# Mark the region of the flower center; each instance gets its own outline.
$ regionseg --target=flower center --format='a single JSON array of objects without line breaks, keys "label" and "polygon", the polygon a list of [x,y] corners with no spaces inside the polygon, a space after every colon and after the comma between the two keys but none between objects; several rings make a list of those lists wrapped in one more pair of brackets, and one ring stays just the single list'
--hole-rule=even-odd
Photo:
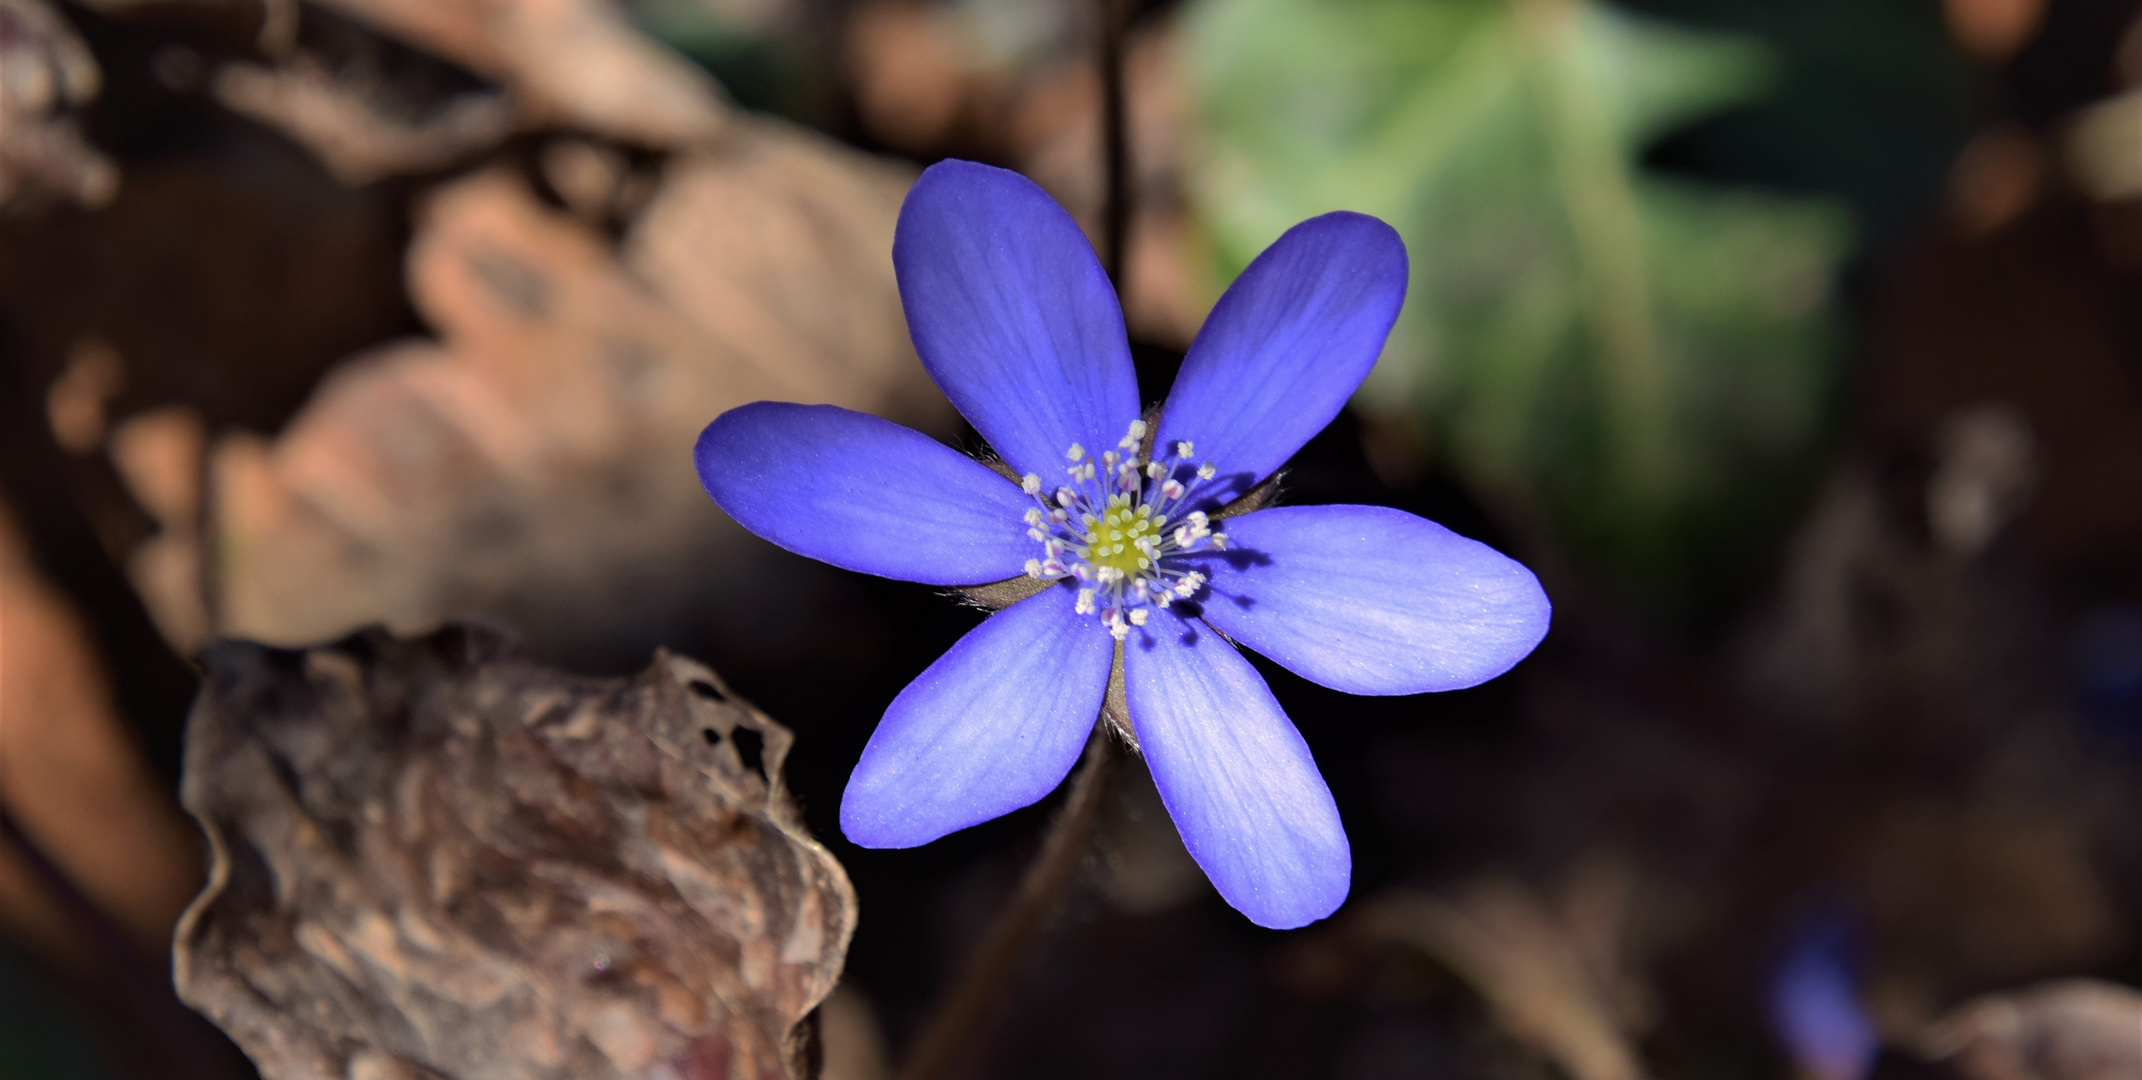
[{"label": "flower center", "polygon": [[1224,550],[1227,540],[1203,511],[1181,512],[1196,490],[1217,474],[1211,462],[1192,468],[1192,443],[1175,442],[1172,457],[1147,461],[1141,450],[1148,425],[1135,421],[1117,447],[1093,461],[1078,443],[1067,450],[1069,483],[1045,493],[1039,475],[1026,474],[1021,486],[1038,504],[1024,514],[1030,536],[1043,545],[1042,558],[1028,560],[1026,573],[1042,580],[1074,579],[1080,584],[1077,612],[1096,615],[1118,640],[1148,619],[1151,609],[1193,596],[1208,580],[1203,573],[1177,565],[1177,556],[1203,550]]}]

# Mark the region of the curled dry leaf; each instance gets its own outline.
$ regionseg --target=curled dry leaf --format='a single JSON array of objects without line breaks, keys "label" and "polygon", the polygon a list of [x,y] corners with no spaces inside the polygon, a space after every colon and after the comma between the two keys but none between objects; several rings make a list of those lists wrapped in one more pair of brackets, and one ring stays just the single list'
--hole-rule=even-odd
[{"label": "curled dry leaf", "polygon": [[618,650],[756,623],[752,603],[794,603],[762,561],[770,551],[727,523],[699,488],[691,448],[702,426],[726,408],[765,398],[838,404],[937,429],[948,412],[910,348],[890,269],[891,232],[909,174],[785,128],[755,127],[720,153],[674,158],[620,249],[578,218],[546,208],[513,172],[488,171],[436,192],[422,214],[408,264],[415,303],[444,340],[402,343],[347,362],[274,443],[234,436],[215,447],[210,468],[215,598],[222,633],[287,644],[324,639],[374,621],[409,631],[470,614],[510,624],[539,650]]},{"label": "curled dry leaf", "polygon": [[116,166],[82,140],[72,115],[96,97],[102,77],[92,55],[70,26],[42,0],[0,0],[0,207],[31,193],[58,194],[88,206],[102,205],[115,193],[119,177]]},{"label": "curled dry leaf", "polygon": [[839,864],[805,832],[781,779],[790,732],[731,697],[710,669],[664,654],[636,678],[571,677],[521,657],[493,633],[453,626],[418,640],[368,630],[333,646],[296,653],[231,642],[206,651],[207,680],[189,726],[183,800],[209,831],[215,854],[210,883],[180,924],[174,964],[181,996],[231,1033],[269,1080],[342,1080],[346,1077],[766,1078],[808,1074],[806,1016],[835,986],[854,924],[854,894]]},{"label": "curled dry leaf", "polygon": [[2109,983],[2081,979],[2050,983],[2012,993],[1988,996],[1969,1002],[1930,1030],[1923,1049],[1945,1061],[1962,1080],[2127,1080],[2142,1075],[2142,992]]}]

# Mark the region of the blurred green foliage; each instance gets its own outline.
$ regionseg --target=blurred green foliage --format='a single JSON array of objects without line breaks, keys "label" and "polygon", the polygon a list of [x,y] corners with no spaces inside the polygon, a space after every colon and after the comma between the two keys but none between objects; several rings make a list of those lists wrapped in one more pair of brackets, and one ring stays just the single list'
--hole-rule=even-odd
[{"label": "blurred green foliage", "polygon": [[714,0],[629,0],[625,9],[642,31],[683,54],[711,74],[740,106],[808,124],[823,123],[830,102],[832,76],[820,54],[826,49],[804,29],[779,20],[787,5],[732,4]]},{"label": "blurred green foliage", "polygon": [[1692,614],[1714,597],[1719,574],[1763,540],[1825,422],[1839,352],[1831,282],[1851,243],[1847,215],[1836,203],[1707,185],[1642,169],[1643,150],[1674,129],[1762,95],[1775,74],[1771,54],[1748,39],[1688,30],[1577,0],[1199,0],[1185,13],[1186,46],[1206,140],[1193,173],[1193,198],[1226,279],[1294,222],[1335,208],[1371,212],[1405,235],[1414,273],[1401,325],[1355,405],[1398,431],[1410,431],[1476,490],[1532,524],[1576,562],[1661,612]]}]

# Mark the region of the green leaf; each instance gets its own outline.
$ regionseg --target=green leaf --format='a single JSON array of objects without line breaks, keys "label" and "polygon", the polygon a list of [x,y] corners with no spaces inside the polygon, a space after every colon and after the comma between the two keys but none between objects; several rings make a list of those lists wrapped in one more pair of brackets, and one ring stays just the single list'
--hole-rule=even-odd
[{"label": "green leaf", "polygon": [[1193,200],[1228,278],[1294,222],[1338,208],[1379,215],[1405,235],[1414,272],[1406,313],[1356,406],[1422,431],[1466,481],[1506,503],[1533,511],[1576,558],[1674,608],[1710,587],[1694,566],[1731,560],[1757,522],[1776,516],[1777,483],[1800,463],[1823,423],[1836,354],[1828,283],[1850,242],[1844,212],[1827,203],[1709,187],[1643,172],[1638,160],[1646,145],[1677,126],[1761,96],[1774,74],[1767,52],[1743,39],[1695,32],[1570,0],[1198,0],[1186,16],[1186,44],[1205,137],[1193,178]]}]

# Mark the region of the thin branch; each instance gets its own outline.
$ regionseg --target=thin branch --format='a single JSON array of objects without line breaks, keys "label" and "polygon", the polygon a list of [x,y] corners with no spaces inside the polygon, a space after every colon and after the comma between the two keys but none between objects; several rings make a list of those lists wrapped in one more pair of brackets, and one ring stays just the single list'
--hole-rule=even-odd
[{"label": "thin branch", "polygon": [[1087,747],[1084,766],[1010,906],[998,916],[957,985],[938,1008],[899,1075],[899,1080],[938,1080],[951,1074],[982,1024],[1000,1001],[1004,983],[1041,929],[1084,854],[1099,811],[1107,781],[1122,753],[1113,733],[1099,727]]},{"label": "thin branch", "polygon": [[1128,0],[1097,0],[1099,23],[1099,63],[1102,97],[1103,158],[1105,173],[1105,201],[1102,210],[1102,258],[1120,299],[1127,295],[1125,276],[1132,201],[1130,157],[1123,62]]}]

